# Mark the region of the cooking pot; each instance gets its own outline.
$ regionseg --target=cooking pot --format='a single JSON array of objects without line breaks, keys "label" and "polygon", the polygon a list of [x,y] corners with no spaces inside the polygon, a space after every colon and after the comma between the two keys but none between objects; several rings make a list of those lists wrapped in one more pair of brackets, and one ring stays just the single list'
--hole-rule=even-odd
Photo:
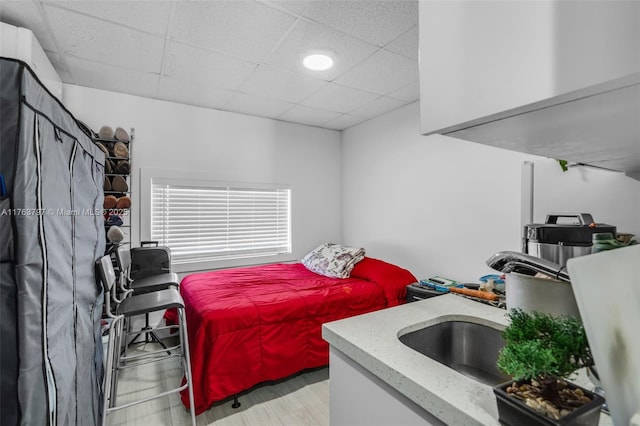
[{"label": "cooking pot", "polygon": [[[525,225],[523,235],[523,252],[558,264],[565,267],[567,260],[571,258],[586,255],[591,253],[593,233],[609,232],[616,236],[616,227],[611,225],[595,223],[591,214],[585,213],[554,213],[548,214],[544,224],[533,224]],[[559,218],[576,218],[576,223],[564,224],[558,223]]]},{"label": "cooking pot", "polygon": [[579,311],[575,299],[569,276],[564,267],[550,261],[519,252],[503,251],[495,254],[486,261],[487,265],[506,274],[506,283],[505,288],[507,309],[521,309],[527,312],[538,311],[556,316],[561,315],[569,315],[580,318]]},{"label": "cooking pot", "polygon": [[515,272],[506,273],[506,305],[507,309],[518,308],[528,312],[537,311],[555,316],[568,315],[580,318],[579,312],[574,295],[571,283],[549,278],[542,278],[523,274]]}]

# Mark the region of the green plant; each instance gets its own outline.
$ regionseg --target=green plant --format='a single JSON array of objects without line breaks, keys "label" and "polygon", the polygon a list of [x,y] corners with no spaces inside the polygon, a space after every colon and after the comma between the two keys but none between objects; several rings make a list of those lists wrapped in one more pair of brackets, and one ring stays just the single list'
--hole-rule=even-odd
[{"label": "green plant", "polygon": [[541,396],[552,403],[558,404],[560,399],[558,384],[558,380],[567,378],[580,368],[594,365],[584,328],[580,319],[569,316],[560,316],[556,317],[538,312],[528,313],[515,308],[508,313],[511,323],[504,331],[503,335],[506,345],[500,352],[497,364],[498,368],[518,381],[525,380],[529,381],[534,380],[540,383],[541,389]]},{"label": "green plant", "polygon": [[568,163],[566,160],[562,160],[558,159],[559,160],[556,160],[560,166],[563,172],[567,172],[568,170]]}]

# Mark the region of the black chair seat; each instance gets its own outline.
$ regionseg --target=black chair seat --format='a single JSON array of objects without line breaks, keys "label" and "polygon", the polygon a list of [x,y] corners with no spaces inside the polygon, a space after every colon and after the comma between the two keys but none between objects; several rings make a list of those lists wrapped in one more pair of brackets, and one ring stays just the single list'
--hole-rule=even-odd
[{"label": "black chair seat", "polygon": [[184,308],[184,303],[177,289],[174,287],[166,289],[137,295],[124,299],[118,306],[115,312],[119,315],[122,314],[128,317],[171,308]]},{"label": "black chair seat", "polygon": [[179,278],[177,274],[173,272],[159,274],[135,279],[130,284],[130,288],[136,293],[165,289],[169,286],[179,287]]}]

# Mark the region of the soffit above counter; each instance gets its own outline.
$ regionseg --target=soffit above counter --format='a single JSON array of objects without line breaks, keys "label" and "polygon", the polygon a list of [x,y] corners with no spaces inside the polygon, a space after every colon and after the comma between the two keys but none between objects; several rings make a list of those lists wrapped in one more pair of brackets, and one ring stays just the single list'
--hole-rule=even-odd
[{"label": "soffit above counter", "polygon": [[640,180],[640,73],[634,73],[627,76],[480,118],[424,134],[440,134],[506,149],[584,164],[622,172],[635,179]]}]

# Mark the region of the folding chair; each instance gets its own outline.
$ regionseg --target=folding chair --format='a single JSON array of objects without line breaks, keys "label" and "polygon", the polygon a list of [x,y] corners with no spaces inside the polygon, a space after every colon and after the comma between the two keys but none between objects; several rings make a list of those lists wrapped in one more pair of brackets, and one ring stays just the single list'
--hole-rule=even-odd
[{"label": "folding chair", "polygon": [[[112,320],[109,331],[109,340],[107,350],[105,374],[103,384],[104,401],[103,406],[103,425],[105,425],[107,415],[111,412],[129,407],[188,389],[192,425],[195,426],[195,412],[189,350],[186,317],[184,310],[184,303],[177,289],[173,287],[137,295],[130,295],[124,299],[114,308],[111,303],[115,290],[116,276],[110,255],[105,255],[96,262],[98,277],[102,284],[104,291],[106,313]],[[134,367],[151,362],[155,362],[174,357],[180,357],[186,381],[180,386],[152,396],[118,406],[116,403],[118,374],[121,369]],[[170,349],[175,352],[168,352],[164,349],[131,356],[122,356],[120,351],[125,334],[124,321],[133,316],[162,310],[176,307],[178,314],[178,325],[160,327],[155,329],[179,329],[179,343]],[[177,348],[181,348],[180,353],[175,353]],[[150,330],[143,330],[142,333],[148,333]]]},{"label": "folding chair", "polygon": [[132,261],[130,248],[125,245],[120,245],[116,251],[116,260],[120,273],[120,282],[124,291],[133,291],[135,294],[164,289],[170,286],[179,287],[179,278],[177,274],[173,272],[165,272],[134,279],[131,276],[131,263]]},{"label": "folding chair", "polygon": [[[118,268],[120,272],[119,280],[123,298],[132,293],[134,294],[145,293],[165,289],[171,286],[179,287],[179,278],[177,274],[173,272],[163,272],[156,274],[134,279],[131,278],[131,252],[129,246],[122,245],[117,248],[115,255]],[[145,325],[137,335],[132,339],[129,345],[135,343],[138,337],[144,333],[145,343],[155,342],[166,348],[163,342],[152,329],[149,324],[149,313],[145,314]]]}]

